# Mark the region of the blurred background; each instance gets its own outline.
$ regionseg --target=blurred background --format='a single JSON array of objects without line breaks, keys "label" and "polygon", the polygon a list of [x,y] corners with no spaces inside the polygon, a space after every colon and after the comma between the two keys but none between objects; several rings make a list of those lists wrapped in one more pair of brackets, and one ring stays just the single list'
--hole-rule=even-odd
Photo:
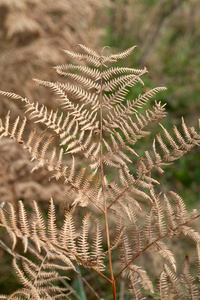
[{"label": "blurred background", "polygon": [[[134,51],[122,64],[129,67],[140,68],[147,67],[150,72],[143,77],[146,90],[158,86],[166,86],[167,90],[156,97],[156,100],[166,102],[168,115],[164,124],[171,133],[174,125],[180,126],[182,115],[188,125],[197,126],[200,112],[200,0],[109,0],[6,0],[0,0],[0,89],[16,93],[45,105],[50,109],[56,106],[56,99],[48,89],[40,88],[33,82],[32,78],[51,81],[59,79],[52,66],[69,62],[61,49],[76,50],[76,45],[81,43],[98,51],[105,45],[111,46],[113,53],[122,51],[133,45],[138,45]],[[33,199],[43,202],[45,206],[51,195],[57,202],[62,201],[64,192],[63,187],[53,182],[48,183],[48,175],[45,170],[29,174],[32,167],[27,153],[22,151],[20,147],[10,140],[2,139],[0,143],[0,202],[9,200],[16,204],[18,199],[28,200]],[[191,210],[199,205],[200,183],[200,151],[196,148],[167,170],[161,181],[165,190],[171,189],[179,193]],[[10,257],[5,256],[5,252],[0,249],[0,292],[5,293],[16,289],[16,280],[9,264]],[[2,118],[10,109],[13,120],[16,115],[23,115],[22,104],[0,97],[0,114]],[[134,99],[140,91],[136,87],[129,95],[129,99]],[[157,123],[152,130],[152,137],[160,129]],[[146,143],[152,143],[152,140],[147,140],[143,146],[145,151]],[[43,188],[48,185],[48,189]]]}]

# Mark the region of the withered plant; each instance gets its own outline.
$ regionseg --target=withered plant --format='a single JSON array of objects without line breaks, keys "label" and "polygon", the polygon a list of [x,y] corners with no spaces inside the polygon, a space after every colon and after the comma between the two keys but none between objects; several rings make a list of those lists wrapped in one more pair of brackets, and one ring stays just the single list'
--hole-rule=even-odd
[{"label": "withered plant", "polygon": [[[128,92],[137,84],[145,85],[141,78],[148,70],[108,66],[130,55],[134,47],[117,54],[110,54],[105,46],[100,54],[84,45],[79,45],[82,53],[64,51],[74,61],[80,60],[80,64],[65,64],[55,67],[57,73],[71,80],[63,83],[35,80],[39,85],[49,88],[59,97],[60,109],[49,111],[44,105],[40,106],[38,102],[33,103],[17,94],[0,91],[1,95],[23,103],[25,108],[25,114],[36,123],[41,123],[47,128],[40,133],[36,127],[27,134],[26,127],[28,123],[26,116],[22,119],[18,116],[13,122],[10,111],[0,123],[0,137],[9,137],[29,151],[33,160],[38,161],[33,169],[46,168],[50,173],[50,177],[63,182],[67,189],[65,200],[64,220],[60,228],[53,199],[50,200],[47,222],[37,203],[33,201],[32,212],[28,211],[20,199],[17,212],[11,203],[2,203],[0,213],[0,226],[6,230],[11,240],[11,246],[1,241],[0,245],[13,256],[13,267],[23,286],[8,296],[1,294],[0,299],[73,299],[74,295],[78,297],[69,279],[82,274],[94,273],[106,283],[98,291],[91,276],[82,276],[87,299],[104,298],[112,294],[114,299],[132,294],[132,299],[199,299],[200,259],[200,234],[194,222],[200,217],[195,209],[190,213],[179,195],[172,190],[165,194],[159,184],[159,174],[163,174],[164,170],[200,143],[200,133],[193,128],[186,125],[183,119],[180,128],[173,126],[174,138],[161,123],[162,134],[158,133],[153,141],[152,148],[138,154],[135,147],[139,140],[151,134],[151,123],[158,123],[166,116],[165,105],[157,102],[145,109],[145,105],[159,92],[163,91],[166,87],[158,87],[141,94],[135,99],[128,99]],[[183,258],[183,267],[181,271],[177,271],[173,239],[180,240],[186,235],[186,241],[196,245],[196,273],[191,275],[189,258],[186,252]],[[151,251],[162,259],[156,285],[150,275],[150,263],[145,263],[142,258]],[[19,252],[18,244],[23,245],[23,254]],[[119,289],[119,281],[124,283],[123,291]]]}]

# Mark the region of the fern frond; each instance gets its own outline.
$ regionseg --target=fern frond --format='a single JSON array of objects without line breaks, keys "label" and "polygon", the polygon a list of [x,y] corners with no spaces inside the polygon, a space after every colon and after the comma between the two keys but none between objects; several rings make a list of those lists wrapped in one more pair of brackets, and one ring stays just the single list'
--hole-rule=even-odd
[{"label": "fern frond", "polygon": [[27,237],[31,236],[30,235],[30,231],[27,218],[26,211],[24,207],[24,205],[22,201],[19,201],[19,217],[20,221],[21,229],[23,233],[24,252],[28,251],[27,250],[28,245],[28,241]]},{"label": "fern frond", "polygon": [[[174,126],[172,134],[161,124],[162,134],[157,134],[151,149],[145,149],[143,153],[134,146],[142,138],[151,135],[150,124],[160,122],[166,115],[165,106],[156,101],[152,108],[144,107],[158,92],[165,91],[164,87],[154,88],[131,100],[126,99],[131,88],[138,83],[144,85],[142,77],[148,70],[122,67],[107,67],[108,64],[127,57],[133,50],[135,46],[117,54],[106,54],[103,47],[101,54],[84,45],[79,45],[80,53],[66,50],[64,51],[70,58],[81,61],[80,65],[68,64],[58,65],[55,69],[59,75],[66,77],[60,82],[35,80],[39,85],[49,88],[59,99],[58,109],[50,109],[46,106],[34,103],[16,94],[0,91],[0,95],[24,103],[26,116],[22,120],[19,116],[11,123],[10,111],[0,123],[0,138],[9,137],[20,144],[29,151],[34,164],[32,171],[44,166],[52,178],[62,181],[64,187],[66,208],[61,229],[59,227],[61,220],[57,216],[56,207],[51,197],[46,222],[39,209],[39,205],[33,201],[33,213],[30,217],[22,201],[19,201],[19,210],[15,210],[13,204],[8,204],[9,210],[0,205],[0,226],[6,230],[11,241],[10,248],[1,243],[0,245],[14,257],[13,266],[23,286],[10,295],[8,299],[69,299],[68,281],[72,271],[78,276],[82,276],[81,268],[91,269],[112,285],[113,298],[116,299],[116,282],[121,275],[130,281],[129,289],[135,299],[146,299],[145,294],[153,294],[165,300],[169,297],[182,300],[186,296],[198,300],[198,291],[189,269],[189,259],[185,258],[182,275],[182,285],[176,274],[176,264],[174,252],[168,247],[168,240],[181,233],[196,242],[197,252],[197,276],[200,277],[200,232],[189,226],[189,222],[193,221],[199,217],[196,210],[189,214],[181,197],[170,190],[169,197],[176,204],[173,206],[166,195],[159,191],[159,180],[153,177],[153,170],[164,174],[164,166],[170,165],[197,145],[200,145],[200,133],[193,127],[188,127],[182,118],[182,129]],[[143,255],[148,249],[152,250],[168,263],[160,274],[156,291],[154,294],[153,286],[146,269],[139,265]],[[27,118],[42,125],[42,132],[34,129],[27,133],[28,123]],[[22,256],[16,252],[18,241],[24,245],[24,252],[29,253]],[[113,263],[118,254],[123,268],[118,272],[118,266]],[[75,268],[74,263],[80,267],[80,272]],[[87,286],[96,294],[92,287],[86,282]],[[55,12],[57,2],[54,7],[50,12]],[[66,78],[75,84],[65,82]],[[97,215],[94,219],[91,214]]]},{"label": "fern frond", "polygon": [[55,207],[53,201],[53,199],[51,198],[49,207],[48,216],[48,233],[50,241],[54,243],[55,245],[57,242],[57,227],[55,223],[56,218],[55,213]]},{"label": "fern frond", "polygon": [[153,234],[154,230],[153,231],[154,224],[153,226],[154,222],[154,209],[151,209],[149,213],[146,214],[146,218],[145,222],[144,231],[145,237],[149,243],[151,243],[153,238]]},{"label": "fern frond", "polygon": [[74,176],[75,172],[75,160],[73,155],[72,157],[72,163],[70,168],[69,175],[67,181],[73,181]]},{"label": "fern frond", "polygon": [[98,56],[95,55],[95,56],[91,54],[86,54],[76,53],[72,51],[64,50],[63,49],[64,53],[65,53],[70,57],[74,59],[77,59],[81,61],[85,61],[89,64],[93,65],[95,67],[99,67],[101,64],[101,58],[98,54]]},{"label": "fern frond", "polygon": [[161,157],[160,155],[157,151],[155,144],[155,140],[154,138],[153,144],[152,146],[155,159],[154,167],[160,174],[164,173],[164,171],[161,167],[162,164],[163,166]]},{"label": "fern frond", "polygon": [[188,226],[184,225],[180,227],[181,232],[185,235],[188,236],[197,243],[200,243],[200,233],[195,230],[192,228]]},{"label": "fern frond", "polygon": [[124,232],[123,238],[121,242],[120,249],[121,255],[120,259],[121,258],[123,265],[124,266],[126,266],[132,258],[132,251],[131,246],[129,242],[126,234]]},{"label": "fern frond", "polygon": [[[73,211],[70,211],[65,213],[65,218],[64,223],[59,235],[59,239],[62,247],[66,247],[68,249],[73,253],[77,253],[76,239],[75,226],[72,215]],[[73,258],[75,257],[73,256],[72,256]]]},{"label": "fern frond", "polygon": [[157,252],[164,258],[169,261],[170,264],[173,269],[174,272],[176,272],[176,262],[175,258],[173,254],[167,247],[165,243],[161,241],[157,241],[159,242],[154,243],[152,247],[153,250]]},{"label": "fern frond", "polygon": [[136,46],[133,46],[129,48],[124,51],[121,52],[117,54],[113,54],[108,56],[107,59],[107,60],[116,61],[119,59],[122,59],[130,55],[133,50],[134,50]]},{"label": "fern frond", "polygon": [[159,195],[155,195],[155,194],[152,188],[150,190],[150,194],[153,201],[153,204],[152,208],[155,213],[155,231],[157,231],[160,237],[166,233],[166,229],[165,224],[163,219],[164,217],[164,213],[159,199]]},{"label": "fern frond", "polygon": [[44,220],[36,202],[37,201],[33,201],[33,208],[36,218],[36,227],[40,237],[44,240],[47,240],[46,231],[45,221]]},{"label": "fern frond", "polygon": [[39,300],[39,293],[37,291],[36,287],[32,284],[30,280],[27,279],[23,271],[21,270],[20,269],[17,264],[15,256],[13,260],[13,265],[14,269],[16,272],[18,276],[19,276],[21,281],[24,286],[29,288],[31,292],[31,294],[35,295]]},{"label": "fern frond", "polygon": [[165,263],[164,268],[164,270],[167,275],[170,289],[174,295],[174,298],[177,297],[177,299],[183,299],[183,293],[181,289],[181,285],[180,282],[173,272],[169,269],[169,268]]},{"label": "fern frond", "polygon": [[142,69],[138,69],[123,67],[112,67],[107,70],[104,70],[101,74],[102,77],[106,80],[107,80],[111,77],[119,74],[128,73],[133,73],[139,76],[140,76],[145,73],[148,72],[146,68]]},{"label": "fern frond", "polygon": [[129,291],[137,298],[134,299],[141,300],[145,300],[146,298],[145,296],[144,298],[140,289],[139,287],[138,289],[138,277],[136,273],[132,272],[130,272],[129,277],[130,283],[129,287],[130,287]]},{"label": "fern frond", "polygon": [[78,44],[78,46],[88,54],[93,56],[99,58],[99,54],[97,52],[90,48],[82,44]]},{"label": "fern frond", "polygon": [[169,224],[169,225],[172,230],[176,228],[177,226],[176,218],[175,213],[172,207],[172,206],[169,201],[166,195],[164,193],[164,199],[166,210],[165,210],[166,212]]},{"label": "fern frond", "polygon": [[180,150],[179,147],[169,133],[164,127],[164,125],[163,127],[160,123],[160,125],[162,128],[166,137],[172,148],[175,153],[175,155],[183,155],[182,152],[184,152]]},{"label": "fern frond", "polygon": [[[117,191],[117,192],[114,198],[113,199],[112,203],[108,206],[108,210],[114,205],[118,204],[118,202],[120,206],[120,204],[121,199],[123,201],[125,200],[129,202],[129,201],[133,204],[140,208],[140,206],[137,201],[136,199],[139,198],[151,203],[152,203],[152,201],[149,195],[145,192],[138,188],[134,187],[133,188],[133,184],[128,185],[130,186],[123,187]],[[135,186],[137,183],[137,181],[135,181]]]},{"label": "fern frond", "polygon": [[89,221],[91,214],[89,213],[87,213],[84,218],[82,222],[82,231],[80,236],[78,240],[79,250],[80,255],[83,259],[86,264],[89,258],[90,259],[89,249],[88,236],[89,225]]},{"label": "fern frond", "polygon": [[69,73],[65,73],[65,76],[71,78],[72,80],[82,84],[84,86],[88,89],[92,89],[93,88],[97,90],[101,89],[100,88],[100,85],[93,80],[89,78],[85,78],[81,75]]},{"label": "fern frond", "polygon": [[158,282],[156,286],[156,295],[157,295],[163,300],[167,299],[169,294],[168,293],[168,279],[167,275],[165,271],[162,271],[159,276]]},{"label": "fern frond", "polygon": [[132,105],[128,108],[134,109],[136,106],[136,108],[140,108],[143,107],[144,104],[151,98],[156,94],[159,92],[166,90],[166,87],[159,87],[152,89],[144,94],[143,95],[139,95],[139,97],[130,104]]},{"label": "fern frond", "polygon": [[[12,252],[14,253],[15,248],[17,243],[17,236],[15,232],[8,227],[6,227],[6,229],[10,238],[12,242]],[[25,239],[27,238],[23,239],[24,243],[24,248],[26,251],[26,246],[27,240]]]},{"label": "fern frond", "polygon": [[[117,88],[119,87],[119,90],[123,89],[123,90],[127,87],[131,87],[135,85],[138,81],[139,82],[143,85],[144,85],[143,81],[141,80],[139,76],[130,74],[132,75],[127,75],[121,76],[117,78],[115,78],[105,83],[104,84],[101,89],[109,92],[113,91]],[[114,101],[117,97],[113,95],[112,96],[112,97]],[[118,95],[117,92],[116,95]],[[125,97],[121,98],[124,99],[124,98]]]},{"label": "fern frond", "polygon": [[[62,281],[68,279],[66,276],[59,276],[56,271],[52,272],[53,271],[45,271],[46,268],[57,268],[62,269],[62,267],[58,265],[53,265],[51,266],[44,263],[45,259],[42,259],[40,267],[28,259],[20,256],[21,261],[23,269],[23,272],[18,265],[15,258],[13,260],[14,267],[16,272],[20,278],[24,287],[24,288],[18,290],[11,295],[12,296],[18,294],[22,296],[26,295],[34,299],[43,299],[44,294],[47,298],[54,295],[55,293],[60,296],[66,297],[65,293],[62,292],[67,292],[68,288],[64,288],[53,285],[56,281]],[[29,276],[30,280],[27,279]]]},{"label": "fern frond", "polygon": [[182,126],[184,133],[184,134],[189,142],[193,139],[192,138],[188,129],[187,125],[186,125],[184,120],[182,116]]},{"label": "fern frond", "polygon": [[7,92],[0,90],[0,94],[4,96],[14,100],[18,100],[25,101],[26,103],[26,98],[24,98],[21,96],[17,94],[9,92]]},{"label": "fern frond", "polygon": [[164,157],[164,158],[166,161],[170,161],[174,159],[172,157],[171,159],[170,152],[167,146],[163,141],[162,136],[161,138],[161,134],[157,134],[156,137],[158,142],[160,146],[162,151],[163,151]]},{"label": "fern frond", "polygon": [[94,230],[93,246],[92,244],[93,251],[91,253],[91,257],[93,257],[95,264],[95,268],[100,271],[104,271],[106,267],[103,262],[104,255],[103,251],[102,238],[102,234],[100,228],[100,223],[98,219],[95,219]]},{"label": "fern frond", "polygon": [[68,70],[76,71],[80,72],[90,77],[94,80],[98,80],[100,78],[100,74],[101,74],[99,70],[90,68],[86,66],[82,66],[70,64],[65,64],[67,65],[60,65],[55,67],[55,68],[58,73],[58,74],[66,76],[68,73],[64,72]]},{"label": "fern frond", "polygon": [[134,254],[138,254],[142,249],[143,243],[144,238],[142,232],[142,228],[138,223],[138,219],[136,215],[136,214],[131,206],[132,205],[127,205],[127,214],[129,217],[130,221],[132,225],[132,232],[133,252]]},{"label": "fern frond", "polygon": [[199,298],[199,292],[197,288],[193,282],[195,281],[195,278],[191,275],[190,270],[190,265],[189,258],[186,254],[184,261],[182,272],[182,276],[181,280],[184,285],[185,288],[187,292],[188,297],[193,300],[198,300]]},{"label": "fern frond", "polygon": [[79,172],[75,180],[75,184],[76,188],[79,188],[82,182],[84,175],[86,171],[86,168],[82,168]]},{"label": "fern frond", "polygon": [[37,233],[37,224],[38,223],[34,222],[32,224],[32,229],[31,231],[32,235],[32,239],[35,245],[35,246],[39,253],[41,252],[41,244],[42,244],[39,237]]},{"label": "fern frond", "polygon": [[140,284],[145,290],[151,292],[149,293],[153,293],[153,285],[145,270],[144,270],[136,265],[132,264],[129,267],[129,274],[136,274],[137,280],[137,284]]},{"label": "fern frond", "polygon": [[3,123],[1,119],[1,125],[0,132],[3,132],[0,137],[8,136],[9,134],[10,117],[10,112],[8,112],[5,118],[5,126],[3,126]]},{"label": "fern frond", "polygon": [[21,236],[20,230],[17,228],[16,221],[16,216],[15,211],[12,205],[10,204],[11,209],[10,210],[11,227],[12,226],[15,228],[11,228],[8,223],[8,221],[2,208],[1,206],[0,209],[0,225],[3,227],[5,227],[12,242],[12,251],[13,253],[17,243],[17,236]]},{"label": "fern frond", "polygon": [[173,192],[174,191],[169,191],[170,196],[173,198],[176,203],[177,210],[176,211],[176,217],[178,221],[178,222],[183,223],[185,223],[188,219],[188,215],[187,211],[186,206],[182,199],[178,194]]},{"label": "fern frond", "polygon": [[[119,103],[122,103],[124,100],[124,98],[129,91],[127,88],[127,84],[125,83],[121,85],[118,90],[117,89],[114,93],[110,93],[107,97],[106,93],[103,97],[103,106],[108,108],[109,110],[112,109],[112,105]],[[134,86],[137,82],[137,80],[135,78],[133,82],[132,80],[132,86]],[[105,86],[105,88],[104,88],[106,91],[110,89],[109,87]],[[129,83],[130,85],[130,82]],[[121,105],[122,107],[122,104]]]},{"label": "fern frond", "polygon": [[[80,124],[86,124],[87,122],[87,128],[88,126],[88,122],[91,128],[91,129],[95,129],[95,125],[92,124],[90,119],[92,115],[93,117],[94,112],[92,112],[91,111],[89,121],[87,116],[89,113],[86,109],[84,112],[83,108],[85,104],[81,105],[77,104],[75,107],[75,104],[71,101],[70,101],[65,91],[66,90],[71,92],[80,98],[80,97],[84,96],[85,98],[86,94],[81,92],[83,90],[76,86],[56,83],[34,79],[39,85],[43,85],[43,86],[51,88],[53,92],[59,95],[61,99],[60,99],[63,103],[62,105],[64,109],[68,110],[69,114],[69,115],[74,116],[74,121],[83,122]],[[92,101],[93,99],[95,97],[92,97]]]},{"label": "fern frond", "polygon": [[[17,222],[16,212],[12,204],[10,203],[8,203],[9,207],[9,213],[11,225],[13,230],[17,232],[18,231]],[[4,221],[1,223],[5,224]],[[2,212],[3,214],[3,211]]]},{"label": "fern frond", "polygon": [[[141,108],[150,98],[152,98],[155,94],[156,93],[165,90],[165,88],[161,87],[160,88],[156,88],[148,92],[139,98],[134,101],[127,100],[127,106],[121,107],[116,107],[111,111],[109,112],[108,117],[111,124],[111,125],[115,123],[121,122],[122,119],[126,120],[130,114],[136,113],[136,118],[138,112],[136,108],[137,108],[137,104],[138,102]],[[154,109],[154,121],[156,116],[155,113],[158,114],[158,111],[155,110],[159,108],[159,110],[163,111],[163,107],[157,105],[159,104],[157,104]],[[147,116],[149,120],[149,115],[150,111],[147,111]]]}]

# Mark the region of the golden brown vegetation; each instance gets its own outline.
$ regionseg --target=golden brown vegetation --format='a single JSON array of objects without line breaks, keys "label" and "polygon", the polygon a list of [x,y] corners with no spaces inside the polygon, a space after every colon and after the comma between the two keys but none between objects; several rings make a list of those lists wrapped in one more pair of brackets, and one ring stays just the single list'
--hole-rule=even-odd
[{"label": "golden brown vegetation", "polygon": [[[134,47],[113,55],[105,46],[100,54],[92,49],[80,44],[80,53],[68,50],[63,51],[74,61],[80,64],[61,64],[54,68],[59,75],[69,78],[69,82],[58,82],[35,80],[39,85],[49,88],[59,98],[60,110],[48,110],[46,106],[31,101],[14,93],[1,92],[1,95],[23,103],[27,117],[45,126],[45,130],[34,128],[27,134],[26,129],[28,122],[27,118],[18,116],[13,121],[9,113],[0,121],[0,137],[9,137],[29,151],[32,160],[37,161],[32,171],[38,171],[44,167],[49,171],[50,177],[62,182],[66,189],[64,219],[60,227],[54,200],[50,200],[47,223],[35,200],[30,215],[22,200],[18,204],[18,212],[11,203],[2,204],[0,212],[1,227],[6,229],[11,240],[10,246],[2,242],[3,247],[13,256],[13,267],[23,285],[8,297],[11,299],[70,299],[75,292],[70,285],[69,279],[82,274],[79,270],[90,270],[110,285],[110,292],[106,289],[96,292],[94,283],[85,276],[81,276],[87,288],[87,297],[101,299],[112,292],[113,299],[117,299],[118,287],[115,282],[124,280],[126,293],[128,289],[135,299],[145,299],[150,296],[156,299],[199,299],[200,257],[200,234],[193,223],[200,217],[196,210],[189,212],[180,196],[174,192],[163,193],[158,181],[155,177],[155,172],[163,174],[165,168],[184,155],[200,143],[200,133],[193,127],[187,127],[183,118],[180,128],[174,126],[174,138],[161,124],[162,134],[158,133],[153,141],[151,149],[145,149],[142,156],[133,149],[137,142],[151,134],[150,124],[160,122],[166,116],[165,105],[157,101],[149,108],[144,108],[154,96],[165,89],[164,87],[153,88],[134,99],[126,99],[131,88],[138,84],[144,86],[142,77],[148,70],[123,67],[114,67],[109,65],[130,55]],[[197,264],[195,277],[191,275],[188,255],[185,255],[182,271],[177,270],[175,249],[171,242],[184,236],[196,245],[196,260]],[[156,288],[142,259],[148,252],[153,252],[153,256],[159,255],[163,259]],[[24,254],[18,252],[23,246]],[[0,299],[8,299],[3,294]]]}]

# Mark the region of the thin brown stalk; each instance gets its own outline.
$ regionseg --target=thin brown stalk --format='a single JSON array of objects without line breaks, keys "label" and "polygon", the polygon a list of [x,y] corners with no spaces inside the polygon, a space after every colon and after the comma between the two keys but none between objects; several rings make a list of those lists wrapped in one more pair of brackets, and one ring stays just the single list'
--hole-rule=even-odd
[{"label": "thin brown stalk", "polygon": [[[101,82],[100,101],[100,146],[100,157],[101,165],[100,163],[101,168],[102,186],[102,190],[104,205],[104,215],[105,219],[106,235],[108,252],[109,262],[110,272],[112,284],[112,288],[114,300],[116,299],[116,291],[114,277],[112,264],[112,260],[110,248],[110,242],[109,229],[107,211],[107,205],[105,191],[104,171],[103,164],[103,121],[102,102],[102,86],[103,82],[102,77],[101,75]],[[101,66],[101,74],[102,72],[102,64]]]}]

